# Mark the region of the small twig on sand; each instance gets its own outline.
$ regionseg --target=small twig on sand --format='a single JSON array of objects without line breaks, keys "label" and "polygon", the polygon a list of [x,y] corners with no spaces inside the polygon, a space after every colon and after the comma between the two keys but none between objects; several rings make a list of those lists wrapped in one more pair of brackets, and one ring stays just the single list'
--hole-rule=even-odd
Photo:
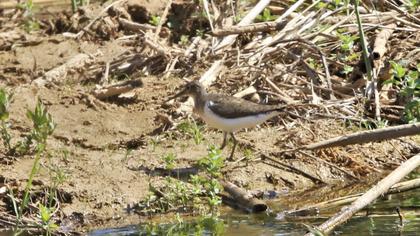
[{"label": "small twig on sand", "polygon": [[123,18],[119,18],[118,20],[121,25],[124,29],[138,33],[143,33],[150,30],[151,31],[157,30],[156,29],[156,27],[152,25],[148,24],[142,24],[134,22],[131,21]]},{"label": "small twig on sand", "polygon": [[157,42],[155,42],[151,40],[146,36],[145,37],[141,39],[145,44],[155,51],[158,55],[162,55],[166,57],[167,58],[171,58],[171,56],[170,51],[166,49]]},{"label": "small twig on sand", "polygon": [[[395,184],[402,179],[412,171],[420,165],[420,154],[418,154],[403,163],[386,177],[364,194],[351,204],[350,206],[342,208],[342,210],[333,216],[317,228],[321,231],[325,233],[330,233],[334,228],[350,219],[354,214],[365,207],[379,197],[385,193]],[[311,233],[309,233],[304,236],[314,235]]]},{"label": "small twig on sand", "polygon": [[[287,171],[303,176],[309,179],[315,183],[320,184],[326,184],[325,181],[321,180],[321,179],[310,174],[291,165],[284,163],[277,159],[271,157],[265,154],[261,153],[262,158],[263,160],[265,159],[269,160],[274,163],[281,166]],[[294,150],[287,150],[290,151],[296,151]]]},{"label": "small twig on sand", "polygon": [[230,196],[236,200],[235,203],[236,206],[248,212],[255,213],[262,212],[264,211],[268,208],[267,204],[263,201],[254,197],[245,190],[240,188],[232,183],[227,181],[220,180],[220,184],[223,186],[224,190],[230,194]]},{"label": "small twig on sand", "polygon": [[94,90],[92,93],[96,98],[101,100],[113,96],[128,92],[138,87],[142,86],[142,83],[140,79],[136,80],[124,81],[121,83],[115,84],[108,86],[107,87]]},{"label": "small twig on sand", "polygon": [[287,22],[288,21],[274,22],[276,21],[272,22],[263,22],[246,25],[240,25],[228,27],[226,27],[222,29],[216,29],[212,31],[212,35],[220,37],[220,36],[224,36],[236,34],[240,34],[258,32],[267,32],[272,31],[279,30],[283,29]]},{"label": "small twig on sand", "polygon": [[376,141],[380,141],[390,139],[420,134],[420,121],[418,123],[388,127],[380,129],[364,131],[359,132],[348,135],[341,136],[322,141],[315,143],[303,146],[302,149],[312,150],[316,149],[332,147],[363,143]]},{"label": "small twig on sand", "polygon": [[99,19],[112,7],[118,4],[120,4],[128,0],[119,0],[110,4],[101,11],[93,20],[80,31],[75,35],[75,38],[79,38],[82,37],[85,32]]},{"label": "small twig on sand", "polygon": [[110,62],[108,62],[110,61],[106,62],[104,74],[102,78],[101,79],[100,84],[103,85],[107,85],[109,81],[109,76]]},{"label": "small twig on sand", "polygon": [[266,81],[270,86],[273,89],[278,93],[278,95],[281,99],[282,100],[288,104],[292,104],[296,102],[295,101],[285,93],[268,78],[264,78]]},{"label": "small twig on sand", "polygon": [[332,163],[326,161],[322,159],[308,153],[303,152],[302,150],[298,150],[298,152],[315,160],[318,162],[321,162],[344,173],[345,174],[356,180],[360,180],[355,175],[344,169]]}]

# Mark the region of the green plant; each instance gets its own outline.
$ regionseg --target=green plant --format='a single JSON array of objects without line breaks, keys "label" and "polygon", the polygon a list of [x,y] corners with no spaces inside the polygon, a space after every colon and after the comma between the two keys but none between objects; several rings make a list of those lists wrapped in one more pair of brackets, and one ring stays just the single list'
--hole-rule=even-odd
[{"label": "green plant", "polygon": [[175,166],[176,155],[172,153],[170,153],[162,157],[163,162],[164,160],[165,165],[165,169],[169,170],[173,170]]},{"label": "green plant", "polygon": [[416,11],[420,8],[420,0],[410,0],[403,2],[406,3],[407,8],[412,12],[414,13]]},{"label": "green plant", "polygon": [[391,78],[383,83],[386,84],[392,84],[396,86],[400,89],[400,96],[404,97],[407,102],[406,102],[404,110],[404,120],[407,122],[416,122],[420,120],[420,62],[415,70],[410,70],[405,67],[405,63],[401,61],[398,63],[394,61],[390,61],[392,72]]},{"label": "green plant", "polygon": [[343,71],[342,71],[346,76],[350,74],[353,70],[353,67],[352,66],[344,65]]},{"label": "green plant", "polygon": [[194,121],[192,122],[188,121],[184,121],[177,126],[177,128],[181,133],[186,134],[192,137],[194,141],[197,145],[201,143],[204,137],[203,138],[202,129],[203,129],[202,127],[197,125]]},{"label": "green plant", "polygon": [[9,126],[8,122],[9,116],[9,106],[11,101],[12,95],[8,93],[2,88],[0,88],[0,111],[1,131],[1,136],[4,145],[7,149],[9,151],[12,149],[11,144],[11,140],[12,138],[8,131],[8,126]]},{"label": "green plant", "polygon": [[271,11],[267,8],[266,7],[263,11],[263,13],[256,18],[258,21],[263,22],[272,21],[276,19],[278,17],[276,17],[272,15],[271,16]]},{"label": "green plant", "polygon": [[254,153],[252,149],[250,148],[246,148],[244,151],[244,155],[247,160],[253,159],[252,158],[254,155]]},{"label": "green plant", "polygon": [[198,161],[198,165],[208,173],[211,177],[216,178],[220,176],[221,174],[220,172],[222,167],[224,166],[224,159],[221,154],[221,150],[215,147],[216,146],[211,146],[208,151],[208,155]]},{"label": "green plant", "polygon": [[35,20],[33,12],[34,12],[34,5],[32,0],[27,0],[23,3],[21,3],[17,5],[17,8],[23,10],[24,10],[24,16],[23,14],[24,22],[23,27],[25,31],[29,33],[29,32],[39,30],[40,28],[39,22]]},{"label": "green plant", "polygon": [[33,165],[25,188],[24,195],[22,202],[19,208],[18,221],[20,221],[20,217],[22,216],[25,209],[27,208],[29,200],[29,193],[32,186],[33,179],[38,172],[39,168],[39,161],[45,150],[48,136],[52,134],[56,126],[51,116],[46,109],[39,99],[33,112],[28,109],[27,114],[28,118],[32,120],[33,125],[33,129],[30,135],[31,139],[36,142],[36,153]]},{"label": "green plant", "polygon": [[[161,186],[161,190],[154,188],[149,182],[149,193],[147,197],[138,204],[138,209],[142,212],[150,214],[151,213],[165,212],[171,209],[197,210],[203,214],[210,212],[213,214],[217,213],[218,207],[221,203],[220,191],[222,191],[222,187],[218,180],[214,177],[220,176],[220,170],[223,165],[223,159],[220,155],[220,150],[213,147],[211,147],[207,156],[203,158],[199,161],[199,167],[205,171],[205,175],[191,175],[189,179],[185,182],[179,180],[171,177],[166,177],[163,186]],[[175,160],[175,155],[169,154],[163,158],[166,163],[172,165]],[[203,205],[201,199],[205,199],[207,204],[208,205]]]},{"label": "green plant", "polygon": [[149,19],[149,23],[155,26],[158,26],[159,25],[161,20],[160,16],[158,16],[152,15],[150,21]]},{"label": "green plant", "polygon": [[51,235],[52,233],[52,231],[56,230],[58,227],[52,220],[53,213],[55,209],[54,208],[50,208],[45,206],[41,203],[40,202],[38,206],[39,210],[39,217],[41,221],[41,227],[46,231],[46,235]]},{"label": "green plant", "polygon": [[71,5],[73,13],[75,13],[80,6],[84,6],[88,4],[89,0],[71,0]]},{"label": "green plant", "polygon": [[188,35],[181,35],[179,43],[180,45],[187,46],[189,44],[189,40]]},{"label": "green plant", "polygon": [[337,33],[338,38],[339,36],[340,42],[340,46],[341,50],[345,52],[349,52],[353,50],[352,49],[354,45],[355,40],[358,39],[358,36],[354,35],[350,35],[346,34]]}]

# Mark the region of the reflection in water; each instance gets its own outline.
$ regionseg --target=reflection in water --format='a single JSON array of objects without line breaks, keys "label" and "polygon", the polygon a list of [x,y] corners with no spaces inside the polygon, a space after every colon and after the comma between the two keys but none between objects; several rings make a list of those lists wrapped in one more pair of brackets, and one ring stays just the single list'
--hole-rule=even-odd
[{"label": "reflection in water", "polygon": [[[153,235],[239,235],[248,235],[252,236],[263,235],[303,235],[307,230],[304,224],[309,225],[317,225],[323,222],[342,207],[337,207],[320,216],[308,218],[290,219],[282,221],[276,220],[275,214],[269,214],[249,215],[240,213],[235,211],[224,215],[220,221],[215,220],[212,218],[200,218],[196,220],[186,222],[179,220],[173,224],[147,225],[132,226],[115,229],[108,229],[95,231],[90,234],[95,236],[112,235],[149,235],[150,232]],[[377,202],[364,211],[361,212],[346,223],[336,229],[334,235],[417,235],[420,231],[420,189],[412,191],[391,195],[384,199]],[[403,227],[400,227],[400,220],[396,212],[396,207],[400,207],[401,211],[405,218]]]}]

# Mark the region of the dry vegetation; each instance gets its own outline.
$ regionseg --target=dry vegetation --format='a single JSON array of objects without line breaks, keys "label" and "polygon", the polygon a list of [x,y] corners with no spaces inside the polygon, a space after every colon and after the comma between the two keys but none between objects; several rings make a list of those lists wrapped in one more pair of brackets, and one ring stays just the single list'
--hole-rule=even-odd
[{"label": "dry vegetation", "polygon": [[[418,0],[391,1],[361,1],[359,8],[362,32],[358,27],[354,1],[210,1],[173,1],[117,0],[104,3],[79,1],[59,7],[27,0],[17,6],[11,1],[0,3],[0,116],[2,123],[0,153],[0,226],[32,226],[55,233],[76,232],[107,226],[140,222],[138,216],[172,211],[202,214],[216,211],[221,199],[221,185],[214,179],[221,178],[249,190],[291,192],[325,184],[333,186],[357,182],[381,176],[420,150],[418,137],[314,150],[289,151],[317,141],[361,130],[405,123],[414,123],[420,120],[420,4]],[[293,109],[257,128],[238,133],[240,145],[235,162],[223,162],[227,153],[211,146],[221,143],[222,134],[205,126],[199,119],[190,118],[191,104],[189,100],[178,103],[164,103],[165,99],[189,80],[199,79],[210,91],[235,95],[260,103],[313,104]],[[178,180],[180,174],[203,173],[185,182]],[[137,213],[128,216],[125,211]]]}]

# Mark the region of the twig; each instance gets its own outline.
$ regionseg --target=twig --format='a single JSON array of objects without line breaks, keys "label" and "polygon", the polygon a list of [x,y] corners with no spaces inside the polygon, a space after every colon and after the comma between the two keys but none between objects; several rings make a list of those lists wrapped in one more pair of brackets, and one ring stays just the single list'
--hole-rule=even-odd
[{"label": "twig", "polygon": [[280,22],[275,21],[271,22],[265,22],[257,23],[246,25],[239,25],[228,27],[226,27],[222,29],[216,29],[212,31],[212,35],[220,37],[221,36],[225,36],[235,34],[242,34],[256,32],[267,32],[271,31],[280,30],[284,28],[284,27],[287,23],[287,21],[282,21]]},{"label": "twig", "polygon": [[143,36],[145,37],[141,39],[144,43],[155,51],[156,51],[158,55],[161,55],[167,57],[165,58],[170,58],[171,56],[170,52],[163,47],[159,44],[158,43],[151,40],[146,36]]},{"label": "twig", "polygon": [[121,25],[121,26],[127,30],[135,32],[144,34],[145,31],[149,31],[149,30],[153,31],[156,30],[156,27],[152,25],[148,24],[142,24],[134,22],[131,21],[123,18],[119,18],[118,20]]},{"label": "twig", "polygon": [[208,19],[211,30],[214,30],[214,27],[213,22],[211,18],[211,15],[209,9],[209,5],[207,0],[203,0],[203,2],[202,2],[204,7],[207,19]]},{"label": "twig", "polygon": [[168,14],[172,4],[172,0],[168,0],[168,2],[166,6],[158,24],[156,28],[155,34],[154,37],[154,41],[155,43],[158,39],[162,26],[166,21],[167,17]]},{"label": "twig", "polygon": [[[260,0],[254,8],[238,23],[238,26],[248,25],[248,24],[252,23],[255,18],[259,15],[270,2],[270,0]],[[214,51],[217,52],[233,43],[238,35],[230,35],[223,38],[223,39],[219,44],[214,47]]]},{"label": "twig", "polygon": [[321,162],[325,164],[342,172],[347,175],[356,180],[360,180],[356,176],[342,168],[332,163],[326,161],[322,159],[308,153],[306,153],[300,150],[298,150],[298,152],[313,159],[318,162]]},{"label": "twig", "polygon": [[95,22],[99,19],[112,7],[116,5],[124,2],[128,0],[119,0],[110,4],[101,11],[93,20],[80,31],[75,35],[75,38],[80,38]]},{"label": "twig", "polygon": [[264,79],[270,86],[273,89],[278,93],[278,95],[281,99],[282,100],[288,104],[292,104],[296,102],[286,94],[279,88],[268,78],[265,77]]},{"label": "twig", "polygon": [[[266,159],[271,161],[288,169],[288,171],[292,172],[293,173],[298,174],[305,177],[309,179],[315,183],[318,183],[325,184],[325,181],[321,180],[321,179],[303,171],[295,167],[282,162],[279,160],[273,158],[263,153],[261,153],[262,158],[263,160]],[[290,149],[292,150],[287,150],[287,152],[292,152],[296,150],[292,149],[294,150]]]},{"label": "twig", "polygon": [[106,62],[104,74],[102,78],[100,83],[102,84],[100,85],[104,85],[108,84],[109,80],[108,76],[109,77],[110,62],[108,62],[110,61]]},{"label": "twig", "polygon": [[395,5],[388,0],[385,1],[385,2],[387,6],[398,12],[411,20],[415,22],[415,23],[420,25],[420,19],[399,8],[399,7]]},{"label": "twig", "polygon": [[[365,207],[373,201],[385,193],[395,184],[402,179],[412,171],[420,165],[420,154],[418,154],[403,163],[386,177],[364,194],[351,204],[350,206],[342,208],[342,210],[333,216],[317,228],[321,231],[325,233],[331,232],[334,228],[350,219],[354,214]],[[311,233],[309,233],[304,236],[314,235]]]},{"label": "twig", "polygon": [[121,83],[119,83],[108,86],[104,88],[100,88],[93,91],[92,94],[98,99],[104,99],[113,96],[128,92],[138,87],[142,86],[142,83],[140,79],[136,80],[124,81]]},{"label": "twig", "polygon": [[399,138],[399,137],[415,135],[420,134],[420,122],[417,123],[402,125],[373,130],[364,131],[342,136],[337,137],[326,140],[312,144],[306,145],[301,148],[311,150],[338,146],[342,146],[354,144],[385,140],[390,139]]}]

